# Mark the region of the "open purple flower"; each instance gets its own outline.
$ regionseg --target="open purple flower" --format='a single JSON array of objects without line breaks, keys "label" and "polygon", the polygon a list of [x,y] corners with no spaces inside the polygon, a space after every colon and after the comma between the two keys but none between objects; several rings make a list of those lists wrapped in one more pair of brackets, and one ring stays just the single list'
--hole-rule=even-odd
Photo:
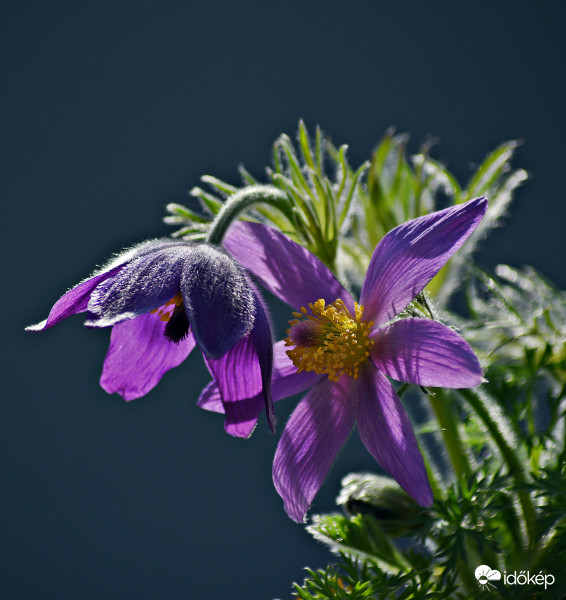
[{"label": "open purple flower", "polygon": [[86,311],[90,315],[85,324],[90,327],[112,327],[110,346],[105,359],[100,384],[109,393],[117,392],[127,401],[147,394],[168,370],[180,364],[196,345],[200,348],[220,390],[227,433],[244,438],[251,434],[261,410],[266,407],[269,426],[274,430],[274,418],[270,387],[273,358],[271,328],[262,299],[247,275],[234,259],[217,247],[167,239],[160,239],[142,243],[122,253],[88,278],[70,290],[55,303],[46,320],[26,328],[32,331],[45,330],[68,316]]},{"label": "open purple flower", "polygon": [[[311,388],[293,412],[278,445],[273,466],[274,483],[291,518],[300,523],[323,482],[338,452],[356,423],[362,441],[374,458],[421,505],[429,507],[433,499],[424,464],[410,421],[388,377],[422,386],[456,388],[473,387],[482,381],[482,372],[477,358],[465,340],[450,328],[432,320],[415,318],[395,319],[410,303],[476,228],[485,213],[487,200],[480,198],[404,223],[387,234],[376,247],[370,262],[358,305],[330,271],[311,253],[282,234],[261,224],[240,223],[232,227],[224,241],[226,247],[267,289],[297,310],[286,339],[275,344],[272,392],[275,400]],[[218,387],[213,381],[204,391],[198,403],[201,407],[221,412]]]}]

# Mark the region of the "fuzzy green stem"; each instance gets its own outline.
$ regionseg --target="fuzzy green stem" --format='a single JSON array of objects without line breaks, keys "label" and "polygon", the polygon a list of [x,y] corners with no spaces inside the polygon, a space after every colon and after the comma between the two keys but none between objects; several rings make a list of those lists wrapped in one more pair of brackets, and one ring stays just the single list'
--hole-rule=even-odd
[{"label": "fuzzy green stem", "polygon": [[[521,485],[526,483],[526,479],[523,464],[514,450],[509,444],[501,432],[497,424],[490,414],[483,401],[472,389],[462,389],[458,392],[467,402],[487,428],[492,438],[499,449],[508,467],[510,475],[514,478],[516,484]],[[529,494],[525,491],[519,491],[517,494],[522,510],[529,544],[533,546],[535,535],[534,529],[535,519],[535,513],[533,504]]]},{"label": "fuzzy green stem", "polygon": [[244,188],[230,196],[220,211],[212,224],[208,235],[207,242],[212,245],[220,245],[231,224],[238,216],[243,211],[253,204],[267,204],[273,206],[279,210],[286,216],[291,219],[291,208],[286,194],[274,186],[264,185],[257,185]]},{"label": "fuzzy green stem", "polygon": [[468,481],[471,475],[472,471],[466,452],[465,448],[459,433],[458,424],[459,420],[455,414],[454,405],[450,403],[441,389],[437,389],[434,395],[429,395],[428,398],[442,431],[442,435],[458,481],[463,477]]}]

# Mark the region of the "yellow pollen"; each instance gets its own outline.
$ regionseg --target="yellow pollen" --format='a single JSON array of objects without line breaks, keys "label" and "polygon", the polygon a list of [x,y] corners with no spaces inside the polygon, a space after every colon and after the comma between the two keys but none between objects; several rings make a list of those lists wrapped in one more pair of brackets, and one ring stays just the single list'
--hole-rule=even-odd
[{"label": "yellow pollen", "polygon": [[300,312],[293,312],[295,319],[289,322],[285,344],[291,347],[286,353],[299,371],[313,371],[318,374],[327,374],[332,381],[337,381],[344,373],[357,379],[360,366],[369,356],[369,352],[375,342],[368,337],[374,322],[362,322],[364,307],[355,303],[355,316],[352,315],[342,300],[338,299],[327,306],[322,298],[313,303],[308,304],[310,311],[303,307]]},{"label": "yellow pollen", "polygon": [[155,313],[159,316],[161,321],[165,322],[169,321],[176,307],[181,305],[183,301],[180,292],[162,306],[150,312]]}]

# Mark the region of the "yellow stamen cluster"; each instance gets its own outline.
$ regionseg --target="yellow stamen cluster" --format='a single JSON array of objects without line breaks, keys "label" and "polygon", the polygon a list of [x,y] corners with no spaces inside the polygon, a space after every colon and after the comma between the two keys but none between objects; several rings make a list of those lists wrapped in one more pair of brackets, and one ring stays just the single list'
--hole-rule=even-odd
[{"label": "yellow stamen cluster", "polygon": [[355,302],[355,316],[352,315],[342,300],[338,299],[327,306],[323,298],[309,304],[310,313],[304,306],[300,312],[293,312],[295,319],[290,322],[285,345],[293,347],[286,352],[299,371],[313,371],[318,374],[327,374],[332,381],[337,381],[344,373],[357,379],[360,365],[367,360],[374,341],[367,337],[374,323],[361,321],[364,309]]},{"label": "yellow stamen cluster", "polygon": [[150,312],[153,313],[157,313],[161,321],[165,322],[169,321],[176,307],[181,305],[183,301],[181,294],[182,293],[178,293],[170,300],[162,306]]}]

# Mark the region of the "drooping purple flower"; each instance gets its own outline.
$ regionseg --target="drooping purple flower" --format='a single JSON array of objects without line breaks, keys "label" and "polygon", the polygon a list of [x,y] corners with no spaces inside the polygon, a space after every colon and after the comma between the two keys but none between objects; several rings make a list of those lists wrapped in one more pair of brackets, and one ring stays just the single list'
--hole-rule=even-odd
[{"label": "drooping purple flower", "polygon": [[[429,507],[433,499],[424,464],[410,421],[389,378],[422,386],[456,388],[474,387],[482,381],[482,372],[477,358],[465,340],[450,328],[432,320],[416,318],[394,319],[404,310],[476,228],[485,213],[487,200],[479,198],[405,223],[387,234],[376,247],[369,265],[358,305],[328,269],[311,253],[282,234],[261,224],[241,223],[235,225],[224,240],[225,248],[271,292],[296,309],[286,339],[275,344],[272,392],[275,400],[311,388],[293,412],[278,445],[273,466],[274,483],[285,504],[285,509],[292,519],[301,522],[341,448],[356,423],[362,441],[373,457],[421,505]],[[222,413],[217,384],[213,381],[200,396],[199,406]]]},{"label": "drooping purple flower", "polygon": [[200,348],[220,390],[221,400],[226,417],[225,428],[232,435],[246,437],[251,434],[261,410],[265,405],[270,428],[274,430],[274,416],[270,388],[273,359],[271,328],[263,301],[246,273],[235,260],[217,247],[167,239],[159,239],[142,243],[122,253],[88,278],[70,290],[55,303],[46,320],[26,328],[31,331],[45,330],[73,314],[88,312],[88,319],[84,324],[90,327],[112,327],[110,346],[105,359],[100,384],[109,393],[117,392],[127,401],[146,395],[159,381],[165,372],[181,363],[196,345]]}]

